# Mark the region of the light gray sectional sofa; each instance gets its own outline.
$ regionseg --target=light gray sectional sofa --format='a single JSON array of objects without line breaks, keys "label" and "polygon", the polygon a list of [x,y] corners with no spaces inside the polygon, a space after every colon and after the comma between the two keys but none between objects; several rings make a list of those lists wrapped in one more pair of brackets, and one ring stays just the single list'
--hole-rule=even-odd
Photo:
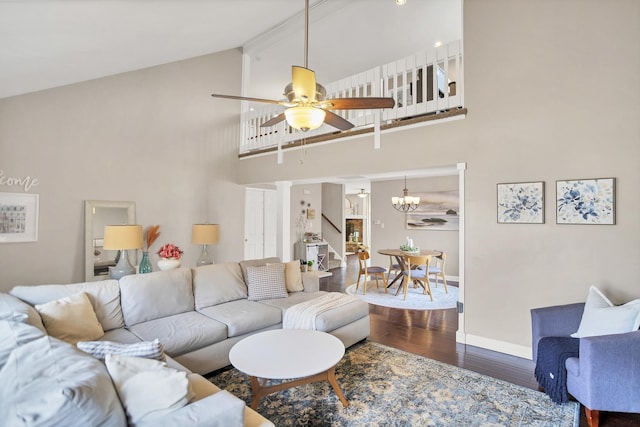
[{"label": "light gray sectional sofa", "polygon": [[[81,351],[73,345],[50,336],[35,306],[82,293],[87,295],[104,334],[95,340],[131,344],[159,340],[167,357],[167,365],[189,374],[189,403],[176,410],[162,412],[142,419],[135,425],[271,426],[270,422],[244,405],[243,401],[216,387],[201,376],[230,364],[228,356],[230,348],[242,338],[258,332],[281,328],[284,312],[293,305],[316,298],[326,293],[318,290],[318,277],[312,273],[302,273],[304,287],[302,291],[285,293],[286,297],[256,300],[245,280],[249,271],[259,266],[279,264],[279,259],[264,259],[180,269],[127,276],[120,279],[63,285],[16,286],[7,294],[0,294],[0,418],[0,425],[47,425],[76,424],[73,417],[82,415],[77,424],[123,426],[132,423],[125,406],[119,400],[104,363]],[[330,333],[342,340],[346,347],[364,339],[369,335],[368,303],[353,301],[317,315],[316,329]]]}]

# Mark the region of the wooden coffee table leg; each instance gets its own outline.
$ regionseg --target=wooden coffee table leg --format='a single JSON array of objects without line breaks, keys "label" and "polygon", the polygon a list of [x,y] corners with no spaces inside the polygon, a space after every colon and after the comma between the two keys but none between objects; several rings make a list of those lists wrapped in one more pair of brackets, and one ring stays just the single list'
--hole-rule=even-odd
[{"label": "wooden coffee table leg", "polygon": [[335,377],[335,367],[332,367],[327,371],[308,377],[265,387],[266,380],[259,380],[257,377],[249,376],[251,383],[252,389],[251,408],[256,410],[262,397],[273,393],[300,385],[320,381],[329,381],[334,391],[345,408],[348,407],[348,402],[343,394]]},{"label": "wooden coffee table leg", "polygon": [[329,382],[332,386],[336,394],[345,408],[349,406],[348,402],[343,394],[335,377],[335,367],[331,367],[327,372],[327,378]]}]

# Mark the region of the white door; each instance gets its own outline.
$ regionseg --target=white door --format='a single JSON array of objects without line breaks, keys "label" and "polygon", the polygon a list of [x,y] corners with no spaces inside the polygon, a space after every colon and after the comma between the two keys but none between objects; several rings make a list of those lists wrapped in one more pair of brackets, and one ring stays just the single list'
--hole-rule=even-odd
[{"label": "white door", "polygon": [[245,240],[244,259],[248,260],[276,256],[277,246],[277,228],[276,219],[277,217],[276,194],[275,190],[268,190],[247,188],[245,196]]}]

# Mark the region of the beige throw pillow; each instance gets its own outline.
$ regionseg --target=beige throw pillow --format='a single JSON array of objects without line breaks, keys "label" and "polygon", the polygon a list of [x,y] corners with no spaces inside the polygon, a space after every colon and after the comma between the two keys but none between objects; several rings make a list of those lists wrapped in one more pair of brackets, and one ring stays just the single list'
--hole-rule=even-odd
[{"label": "beige throw pillow", "polygon": [[286,287],[288,292],[298,292],[304,290],[302,279],[302,275],[299,260],[295,260],[285,264],[285,277]]},{"label": "beige throw pillow", "polygon": [[79,341],[87,341],[94,340],[103,336],[104,332],[101,325],[98,320],[90,301],[86,293],[82,292],[43,304],[36,305],[35,308],[39,312],[45,327],[49,335],[70,343],[75,344]]}]

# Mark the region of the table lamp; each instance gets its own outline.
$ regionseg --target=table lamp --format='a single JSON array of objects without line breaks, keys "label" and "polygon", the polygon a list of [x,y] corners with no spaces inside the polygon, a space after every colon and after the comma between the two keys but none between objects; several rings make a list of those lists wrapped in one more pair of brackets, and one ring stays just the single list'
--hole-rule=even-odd
[{"label": "table lamp", "polygon": [[213,258],[209,255],[207,247],[210,244],[216,244],[219,240],[219,224],[194,224],[192,227],[192,243],[204,245],[203,246],[200,257],[195,264],[198,266],[214,264]]},{"label": "table lamp", "polygon": [[143,248],[143,234],[141,225],[106,225],[104,231],[104,242],[103,246],[105,250],[121,250],[119,259],[115,267],[109,267],[109,274],[112,279],[119,279],[124,276],[136,273],[135,267],[132,266],[128,257],[127,250],[132,249]]}]

